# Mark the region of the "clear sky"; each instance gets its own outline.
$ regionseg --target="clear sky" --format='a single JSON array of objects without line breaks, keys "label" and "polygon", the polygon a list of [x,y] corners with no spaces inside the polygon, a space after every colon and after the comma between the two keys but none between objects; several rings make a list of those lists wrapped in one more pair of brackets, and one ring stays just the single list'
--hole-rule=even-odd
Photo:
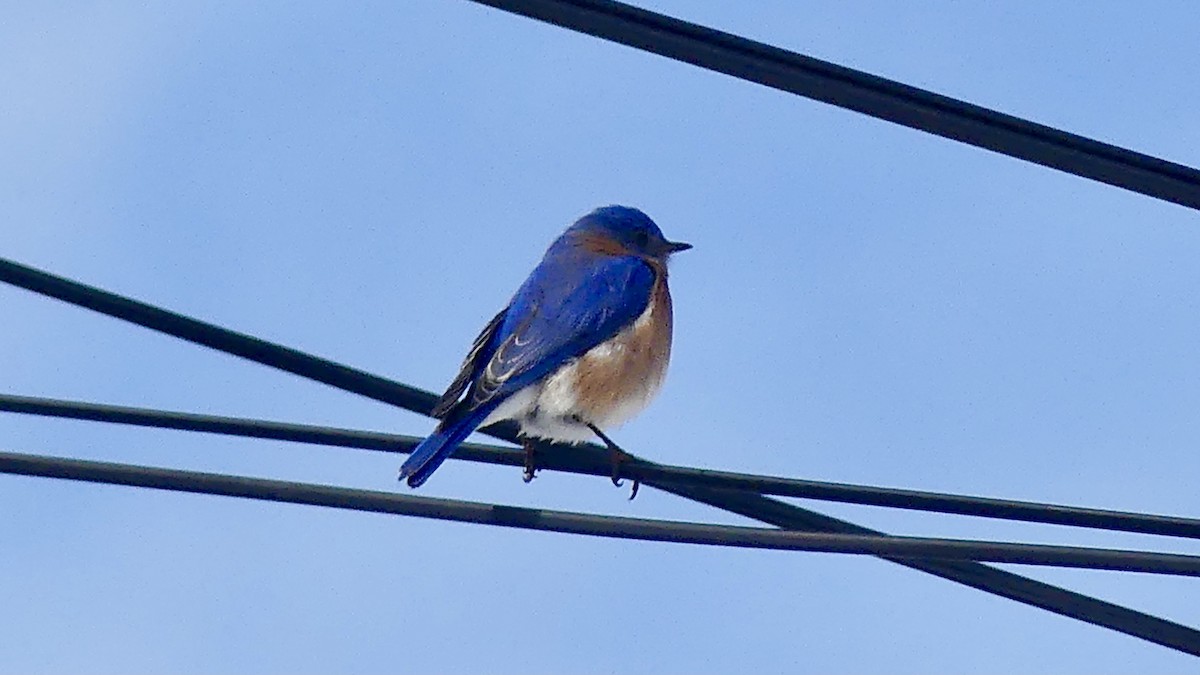
[{"label": "clear sky", "polygon": [[[1200,299],[1200,214],[459,0],[400,3],[5,3],[0,28],[0,255],[436,391],[450,380],[465,349],[565,225],[596,206],[618,202],[644,208],[670,237],[696,244],[673,265],[677,341],[667,385],[652,407],[613,436],[631,450],[660,462],[1200,517]],[[1186,672],[1197,668],[1190,657],[869,558],[630,543],[30,478],[0,477],[0,671],[28,673],[250,672],[670,673],[777,672]],[[660,2],[645,6],[1194,166],[1200,164],[1200,7],[1194,3]],[[7,287],[0,287],[0,368],[4,392],[422,434],[429,420]],[[395,490],[396,456],[0,414],[3,449]],[[517,470],[449,462],[420,494],[633,516],[745,522],[652,490],[630,503],[604,479],[545,474],[526,486]],[[1199,550],[1195,544],[832,505],[814,508],[896,533]],[[1200,588],[1194,580],[1014,567],[1010,569],[1200,627]]]}]

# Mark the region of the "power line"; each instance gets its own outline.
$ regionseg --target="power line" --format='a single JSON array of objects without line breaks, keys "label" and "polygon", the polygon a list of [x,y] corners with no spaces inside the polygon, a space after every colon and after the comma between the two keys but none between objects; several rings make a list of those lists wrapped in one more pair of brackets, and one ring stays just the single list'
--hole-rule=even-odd
[{"label": "power line", "polygon": [[236,356],[386,403],[427,415],[438,398],[427,392],[356,369],[241,333],[204,322],[167,310],[0,258],[0,281],[138,325],[228,354]]},{"label": "power line", "polygon": [[[62,418],[189,431],[387,452],[410,452],[420,439],[412,436],[250,419],[41,398],[9,395],[0,395],[0,411]],[[463,457],[484,463],[523,466],[523,450],[520,460],[508,459],[509,448],[465,443]],[[602,475],[611,475],[611,469]]]},{"label": "power line", "polygon": [[472,0],[482,4],[777,89],[968,144],[1192,208],[1200,210],[1200,170],[1102,142],[870,74],[612,0]]},{"label": "power line", "polygon": [[930,538],[821,533],[597,515],[418,496],[313,484],[67,458],[0,452],[0,473],[53,478],[348,509],[553,532],[635,540],[762,549],[914,557],[948,560],[977,560],[1017,564],[1189,576],[1200,576],[1200,556],[1078,547]]},{"label": "power line", "polygon": [[[406,409],[428,415],[437,397],[433,394],[315,356],[240,333],[0,258],[0,280],[197,344],[202,345]],[[886,560],[1009,599],[1195,655],[1200,655],[1200,632],[1181,624],[972,561],[925,560],[881,555]],[[756,494],[696,486],[679,485],[648,478],[644,484],[682,497],[785,529],[850,534],[883,534],[868,528]],[[503,423],[483,429],[483,433],[511,442],[516,442],[516,427]],[[590,445],[577,447],[578,451],[591,453],[600,461],[605,449]]]},{"label": "power line", "polygon": [[[1195,169],[1106,144],[911,87],[617,3],[596,0],[483,2],[769,86],[803,95],[891,121],[1194,208],[1200,208],[1200,174]],[[986,591],[1195,654],[1200,654],[1196,630],[973,562],[921,560],[885,555],[886,559]],[[432,403],[431,394],[360,371],[155,308],[146,317],[122,316],[120,312],[138,312],[135,305],[109,307],[107,313],[147,326],[171,317],[181,320],[169,334],[416,411],[427,412]],[[782,527],[840,532],[872,532],[858,526],[757,495],[646,480],[660,489]],[[487,430],[499,438],[511,440],[513,428],[506,426]],[[658,18],[666,23],[638,25],[630,19]],[[83,295],[76,304],[87,306],[98,297]],[[409,405],[397,403],[408,396]]]},{"label": "power line", "polygon": [[[624,477],[655,478],[679,484],[755,492],[762,494],[1030,522],[1200,539],[1200,520],[1195,519],[950,494],[726,472],[671,465],[658,465],[636,461],[630,462]],[[420,441],[420,437],[269,421],[0,394],[0,411],[230,435],[389,452],[410,452]],[[539,464],[541,469],[608,477],[612,469],[607,463],[597,464],[592,454],[579,452],[571,446],[555,445],[540,455]],[[468,443],[462,445],[452,458],[495,465],[524,466],[524,452],[513,448]]]}]

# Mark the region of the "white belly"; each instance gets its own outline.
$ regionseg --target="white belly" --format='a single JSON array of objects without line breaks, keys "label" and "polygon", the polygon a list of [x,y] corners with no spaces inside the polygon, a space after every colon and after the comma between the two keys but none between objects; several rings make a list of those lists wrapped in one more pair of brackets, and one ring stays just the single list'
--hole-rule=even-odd
[{"label": "white belly", "polygon": [[669,359],[671,322],[669,301],[652,301],[638,319],[611,339],[558,369],[545,378],[513,394],[484,421],[484,425],[506,419],[518,421],[524,435],[572,443],[596,440],[587,422],[606,430],[626,422],[646,407],[657,393],[662,383]]}]

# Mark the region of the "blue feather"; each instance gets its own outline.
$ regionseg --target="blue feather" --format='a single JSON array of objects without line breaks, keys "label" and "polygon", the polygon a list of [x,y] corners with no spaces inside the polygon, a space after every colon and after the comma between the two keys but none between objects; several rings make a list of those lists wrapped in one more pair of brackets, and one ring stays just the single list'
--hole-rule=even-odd
[{"label": "blue feather", "polygon": [[[660,241],[662,233],[639,211],[617,207],[599,210],[577,222],[551,245],[544,257],[515,294],[506,309],[498,314],[480,335],[459,374],[436,408],[443,418],[435,432],[421,442],[401,468],[400,477],[412,487],[420,486],[502,402],[517,392],[536,383],[613,336],[636,320],[647,308],[657,277],[656,269],[617,236],[649,227]],[[602,241],[605,251],[594,250],[596,240]]]},{"label": "blue feather", "polygon": [[409,487],[416,488],[423,484],[432,474],[476,428],[495,406],[473,411],[471,416],[446,424],[442,424],[416,447],[400,469],[399,480],[406,480]]},{"label": "blue feather", "polygon": [[655,277],[654,271],[643,261],[634,257],[600,257],[576,250],[558,250],[555,245],[514,297],[502,329],[502,341],[491,358],[497,372],[511,372],[497,392],[507,396],[537,381],[610,338],[633,322],[648,306]]}]

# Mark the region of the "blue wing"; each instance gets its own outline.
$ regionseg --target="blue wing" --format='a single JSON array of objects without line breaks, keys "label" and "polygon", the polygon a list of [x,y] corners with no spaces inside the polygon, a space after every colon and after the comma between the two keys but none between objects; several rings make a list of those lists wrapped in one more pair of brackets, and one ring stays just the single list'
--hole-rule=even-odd
[{"label": "blue wing", "polygon": [[642,314],[648,305],[656,275],[647,263],[634,256],[599,256],[576,250],[557,252],[552,251],[515,294],[497,335],[496,348],[474,381],[469,393],[462,402],[466,409],[476,409],[501,400],[551,373],[559,367],[612,337]]},{"label": "blue wing", "polygon": [[552,373],[557,368],[607,340],[639,317],[648,305],[655,280],[655,272],[646,262],[635,256],[598,255],[572,247],[552,246],[544,259],[515,294],[509,306],[494,318],[476,340],[460,371],[435,410],[443,418],[436,431],[420,444],[400,470],[412,488],[421,485],[469,434],[508,396]]},{"label": "blue wing", "polygon": [[443,418],[459,401],[468,388],[482,371],[496,350],[500,329],[508,311],[508,307],[498,312],[481,332],[472,345],[460,368],[460,372],[448,387],[431,412],[434,417]]}]

